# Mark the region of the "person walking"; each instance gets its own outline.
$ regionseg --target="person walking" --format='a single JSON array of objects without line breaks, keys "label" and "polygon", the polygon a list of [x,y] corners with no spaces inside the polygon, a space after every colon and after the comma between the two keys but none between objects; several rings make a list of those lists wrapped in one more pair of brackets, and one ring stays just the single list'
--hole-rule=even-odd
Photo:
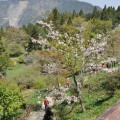
[{"label": "person walking", "polygon": [[68,77],[66,80],[66,87],[70,88],[68,87],[70,87],[70,82]]},{"label": "person walking", "polygon": [[46,109],[49,104],[49,102],[47,98],[47,96],[44,100],[44,104],[45,108]]}]

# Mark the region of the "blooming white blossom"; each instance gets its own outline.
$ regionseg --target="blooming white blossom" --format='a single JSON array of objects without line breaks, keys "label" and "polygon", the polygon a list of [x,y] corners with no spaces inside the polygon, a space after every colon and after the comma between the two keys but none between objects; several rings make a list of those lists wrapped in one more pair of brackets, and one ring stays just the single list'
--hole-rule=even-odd
[{"label": "blooming white blossom", "polygon": [[[85,40],[82,36],[82,34],[81,34],[84,29],[85,28],[80,28],[80,33],[78,34],[74,34],[76,35],[69,36],[69,34],[65,33],[61,34],[59,31],[55,30],[51,21],[50,22],[49,24],[42,21],[37,21],[37,23],[41,25],[48,30],[47,38],[51,38],[51,40],[56,40],[54,41],[58,44],[55,46],[62,46],[67,47],[65,46],[70,46],[70,47],[73,57],[78,57],[78,51],[81,50],[81,51],[83,54],[84,59],[86,57],[91,57],[89,67],[90,65],[91,69],[93,69],[97,66],[98,67],[101,65],[97,64],[96,66],[95,61],[95,60],[99,61],[100,63],[100,61],[103,56],[103,54],[105,50],[107,44],[107,40],[109,36],[105,36],[101,34],[97,34],[97,36],[96,37],[89,40],[89,46],[87,46],[87,48],[83,45],[85,41]],[[46,38],[46,40],[42,37],[41,36],[39,40],[32,39],[33,44],[34,43],[43,44],[49,44],[48,40]],[[56,68],[54,67],[57,67],[56,64],[48,64],[50,65],[46,66],[46,71],[47,69],[48,73],[52,73],[56,71]],[[78,48],[75,47],[77,46],[74,46],[75,41],[78,46]],[[56,50],[55,47],[54,48],[53,46],[49,49]],[[61,53],[65,51],[61,49],[59,50]],[[60,39],[63,37],[64,35],[64,39]],[[63,48],[66,50],[67,52],[67,48]],[[80,50],[77,50],[75,49],[79,49]],[[111,59],[112,60],[115,58]]]}]

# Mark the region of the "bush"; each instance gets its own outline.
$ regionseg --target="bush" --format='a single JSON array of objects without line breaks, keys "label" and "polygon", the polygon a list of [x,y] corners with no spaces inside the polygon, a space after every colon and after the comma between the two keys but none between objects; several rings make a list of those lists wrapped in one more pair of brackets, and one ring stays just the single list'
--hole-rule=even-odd
[{"label": "bush", "polygon": [[69,91],[71,96],[77,96],[77,92],[75,88],[72,86]]},{"label": "bush", "polygon": [[22,55],[18,57],[18,62],[20,63],[24,63],[24,58],[26,58]]},{"label": "bush", "polygon": [[45,80],[41,78],[37,78],[34,82],[34,86],[33,84],[34,88],[39,89],[45,88],[46,86]]},{"label": "bush", "polygon": [[105,78],[104,79],[101,85],[105,90],[106,88],[107,93],[108,93],[112,95],[113,95],[116,90],[119,89],[120,89],[120,72],[115,72],[117,73],[114,73],[109,76]]},{"label": "bush", "polygon": [[51,87],[56,86],[58,86],[58,84],[65,85],[65,78],[63,76],[59,75],[54,75],[50,74],[52,75],[48,75],[48,77],[45,81],[47,86]]},{"label": "bush", "polygon": [[1,101],[0,106],[0,116],[1,116],[3,120],[13,120],[13,117],[14,119],[17,115],[19,111],[21,106],[23,103],[23,98],[21,94],[20,95],[20,91],[16,83],[14,83],[10,81],[4,81],[6,80],[2,81],[1,79],[0,84],[0,103]]},{"label": "bush", "polygon": [[19,45],[15,44],[10,44],[9,53],[11,57],[18,57],[24,53],[24,49]]},{"label": "bush", "polygon": [[28,64],[26,65],[33,63],[33,59],[32,56],[28,56],[24,59],[24,63]]},{"label": "bush", "polygon": [[33,87],[34,80],[36,79],[37,76],[38,78],[39,72],[40,71],[36,70],[35,65],[30,65],[26,66],[23,64],[17,64],[12,70],[8,70],[7,73],[6,79],[11,80],[15,80],[20,87],[22,88],[20,89],[29,88]]},{"label": "bush", "polygon": [[11,66],[14,67],[15,67],[17,63],[16,62],[15,60],[11,60]]},{"label": "bush", "polygon": [[66,79],[64,77],[59,75],[58,78],[58,80],[61,85],[65,85],[66,81]]}]

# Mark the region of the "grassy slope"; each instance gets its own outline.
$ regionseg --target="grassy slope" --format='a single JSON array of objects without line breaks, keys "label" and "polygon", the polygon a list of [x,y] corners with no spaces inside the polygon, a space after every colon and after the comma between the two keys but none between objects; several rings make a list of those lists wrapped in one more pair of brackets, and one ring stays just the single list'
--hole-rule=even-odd
[{"label": "grassy slope", "polygon": [[[85,82],[84,89],[82,90],[83,100],[84,103],[87,110],[85,113],[82,113],[81,108],[79,104],[80,103],[78,103],[74,105],[74,103],[71,107],[71,105],[67,105],[62,108],[61,106],[63,105],[61,105],[56,107],[59,112],[61,116],[60,115],[60,120],[62,120],[63,119],[62,117],[64,117],[64,119],[65,119],[70,120],[94,120],[103,113],[111,106],[120,99],[120,90],[116,90],[114,95],[112,96],[114,97],[110,97],[106,92],[106,90],[101,87],[101,83],[104,81],[100,78],[103,78],[107,76],[107,74],[105,73],[101,73],[96,76],[92,76],[89,80]],[[73,109],[70,113],[70,110],[73,106]]]},{"label": "grassy slope", "polygon": [[35,70],[35,66],[29,65],[28,66],[23,64],[17,64],[17,65],[10,70],[11,69],[7,70],[7,79],[12,80],[16,80],[21,78],[25,78],[22,80],[30,78],[31,76],[34,80],[35,76],[38,76],[39,74],[39,72],[36,68]]},{"label": "grassy slope", "polygon": [[[107,93],[106,95],[106,90],[105,90],[101,87],[100,86],[103,81],[101,78],[107,77],[106,73],[101,73],[96,76],[92,76],[88,81],[85,81],[84,87],[82,91],[83,97],[83,101],[87,110],[87,112],[86,113],[82,113],[78,102],[77,105],[76,104],[71,112],[70,113],[69,111],[71,107],[74,107],[69,105],[68,105],[61,110],[64,111],[63,116],[64,114],[66,119],[67,118],[69,120],[93,120],[97,118],[97,117],[103,113],[111,106],[116,102],[119,100],[120,96],[120,90],[117,90],[114,95],[113,97],[109,97]],[[31,69],[31,67],[29,66],[25,66],[21,64],[16,64],[18,65],[14,67],[13,70],[8,70],[7,73],[7,79],[12,80],[26,80],[26,78],[31,81],[31,80],[38,79],[38,75],[42,80],[42,77],[40,77],[39,74],[38,70]],[[32,90],[27,93],[24,92],[25,95],[24,96],[26,96],[26,94],[28,94],[27,96],[28,96],[27,98],[29,98],[29,100],[27,99],[27,104],[32,104],[37,103],[38,99],[36,97],[40,95],[37,93],[31,92],[33,90],[31,89]],[[42,96],[43,99],[46,96]],[[29,93],[30,92],[30,95],[29,97]],[[59,118],[62,119],[62,117]],[[39,100],[42,101],[44,100]],[[67,114],[68,111],[69,113]],[[45,77],[44,79],[46,79]],[[51,81],[50,79],[49,81]]]},{"label": "grassy slope", "polygon": [[103,78],[107,76],[106,75],[105,73],[102,73],[97,76],[93,76],[90,80],[85,83],[88,85],[90,85],[89,90],[88,88],[83,90],[83,98],[87,112],[85,113],[81,113],[81,109],[80,111],[78,107],[74,112],[73,118],[72,116],[70,119],[71,120],[93,120],[97,118],[95,117],[97,117],[103,113],[111,106],[116,102],[119,100],[120,96],[120,90],[117,90],[114,95],[113,97],[108,96],[108,94],[106,94],[106,91],[100,87],[101,81],[102,76]]}]

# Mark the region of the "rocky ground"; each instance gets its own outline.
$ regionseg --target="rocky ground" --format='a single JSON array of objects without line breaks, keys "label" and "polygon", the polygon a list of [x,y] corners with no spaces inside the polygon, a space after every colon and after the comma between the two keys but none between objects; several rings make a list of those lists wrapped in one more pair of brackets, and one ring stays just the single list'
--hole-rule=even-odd
[{"label": "rocky ground", "polygon": [[29,118],[28,116],[27,120],[43,120],[45,112],[44,110],[42,110],[35,112],[31,112]]}]

